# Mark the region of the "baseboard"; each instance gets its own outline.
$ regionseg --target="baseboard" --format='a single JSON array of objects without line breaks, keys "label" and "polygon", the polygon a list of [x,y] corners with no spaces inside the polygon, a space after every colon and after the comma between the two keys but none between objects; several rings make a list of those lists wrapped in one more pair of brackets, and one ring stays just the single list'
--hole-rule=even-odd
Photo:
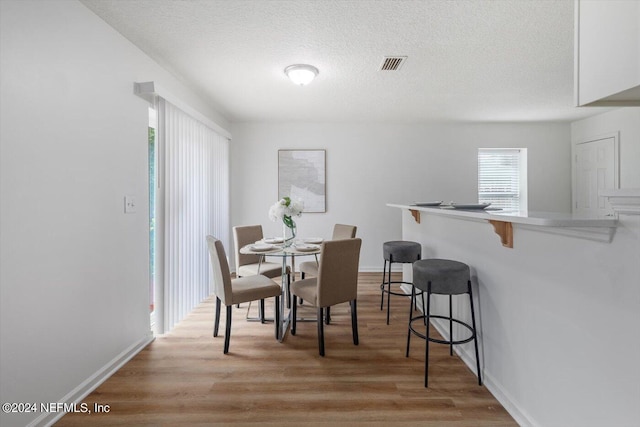
[{"label": "baseboard", "polygon": [[[360,266],[359,268],[359,272],[370,273],[378,273],[382,274],[383,270],[382,266],[369,267],[365,266]],[[392,272],[401,272],[403,271],[402,266],[403,265],[400,264],[392,266]]]},{"label": "baseboard", "polygon": [[[540,425],[534,422],[532,418],[523,411],[520,408],[504,389],[489,372],[483,370],[482,375],[483,384],[520,426],[525,427],[534,427]],[[475,355],[466,351],[460,346],[454,346],[454,351],[467,366],[469,369],[477,375]],[[431,319],[431,323],[445,340],[449,340],[449,327],[445,320],[439,319]]]},{"label": "baseboard", "polygon": [[[130,346],[101,368],[62,398],[58,402],[67,404],[80,403],[87,396],[150,343],[155,339],[153,334],[150,330],[149,333],[144,336],[137,342]],[[64,416],[65,412],[57,412],[55,413],[44,413],[27,425],[27,427],[50,426]]]}]

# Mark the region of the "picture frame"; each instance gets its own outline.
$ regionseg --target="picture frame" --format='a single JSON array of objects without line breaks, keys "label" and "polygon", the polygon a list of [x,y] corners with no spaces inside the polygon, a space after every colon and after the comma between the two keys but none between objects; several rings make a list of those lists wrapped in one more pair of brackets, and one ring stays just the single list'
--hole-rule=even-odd
[{"label": "picture frame", "polygon": [[301,199],[304,203],[304,213],[326,213],[326,150],[320,149],[306,149],[302,150],[280,149],[278,153],[278,200],[287,196],[294,200]]}]

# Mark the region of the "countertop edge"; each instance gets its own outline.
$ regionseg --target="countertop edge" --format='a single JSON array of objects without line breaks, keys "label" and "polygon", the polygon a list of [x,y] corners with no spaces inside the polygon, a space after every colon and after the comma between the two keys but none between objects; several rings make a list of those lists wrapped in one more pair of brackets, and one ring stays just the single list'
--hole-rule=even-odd
[{"label": "countertop edge", "polygon": [[555,213],[550,213],[550,217],[543,216],[541,212],[539,217],[534,213],[526,217],[520,216],[494,213],[484,210],[478,211],[454,209],[438,207],[424,207],[411,205],[388,203],[387,206],[403,209],[413,210],[430,214],[481,220],[489,220],[505,222],[509,222],[513,224],[519,224],[550,227],[596,227],[615,228],[618,224],[617,218],[578,218],[574,217],[570,214],[566,214],[566,217],[562,217],[563,214]]}]

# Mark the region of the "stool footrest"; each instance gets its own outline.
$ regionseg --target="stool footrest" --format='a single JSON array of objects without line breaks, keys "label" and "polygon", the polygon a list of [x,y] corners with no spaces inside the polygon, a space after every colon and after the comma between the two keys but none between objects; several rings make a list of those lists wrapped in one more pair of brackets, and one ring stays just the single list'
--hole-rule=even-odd
[{"label": "stool footrest", "polygon": [[[437,318],[451,321],[467,328],[471,332],[471,336],[469,338],[462,340],[449,341],[447,340],[442,340],[430,337],[428,338],[430,342],[433,342],[441,344],[454,345],[463,344],[472,341],[476,337],[476,333],[470,325],[466,323],[454,318],[450,319],[449,317],[437,315],[430,315],[429,319],[433,318]],[[423,320],[422,324],[424,328],[424,320],[428,318],[425,314],[420,316],[412,317],[409,322],[409,330],[415,335],[423,339],[427,339],[426,335],[420,332],[413,328],[412,322],[419,320]]]},{"label": "stool footrest", "polygon": [[[384,281],[380,286],[380,290],[381,289],[383,293],[394,295],[411,297],[411,294],[408,294],[401,292],[392,291],[384,288],[388,285],[399,284],[405,284],[413,286],[413,283],[409,282],[401,281],[394,281],[388,282]],[[417,289],[416,290],[416,295],[421,295],[424,291]]]}]

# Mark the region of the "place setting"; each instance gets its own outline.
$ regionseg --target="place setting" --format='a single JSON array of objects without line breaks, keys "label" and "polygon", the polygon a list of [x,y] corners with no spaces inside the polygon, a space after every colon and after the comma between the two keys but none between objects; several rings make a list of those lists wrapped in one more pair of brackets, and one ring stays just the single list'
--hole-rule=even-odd
[{"label": "place setting", "polygon": [[280,249],[279,247],[273,244],[263,243],[256,243],[251,245],[250,244],[249,248],[251,251],[258,252],[267,252],[276,249]]},{"label": "place setting", "polygon": [[324,240],[322,237],[310,237],[306,238],[297,239],[292,245],[292,249],[297,252],[315,252],[320,250],[320,246]]},{"label": "place setting", "polygon": [[262,239],[262,243],[267,244],[272,244],[272,245],[276,244],[280,244],[284,243],[284,239],[281,237],[266,237]]},{"label": "place setting", "polygon": [[319,251],[321,247],[317,244],[303,243],[294,243],[293,248],[295,251],[302,252],[310,252]]}]

